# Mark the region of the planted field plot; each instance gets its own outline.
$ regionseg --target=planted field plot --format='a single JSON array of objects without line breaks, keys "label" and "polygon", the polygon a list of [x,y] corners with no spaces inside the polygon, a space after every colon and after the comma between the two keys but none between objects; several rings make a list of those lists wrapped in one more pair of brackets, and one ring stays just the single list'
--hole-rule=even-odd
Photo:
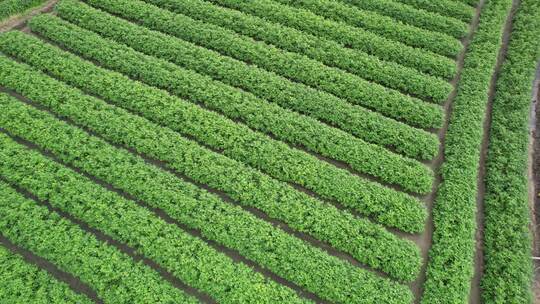
[{"label": "planted field plot", "polygon": [[[406,0],[253,0],[60,0],[50,13],[41,14],[0,36],[0,263],[9,266],[2,270],[0,297],[16,301],[33,298],[46,302],[149,303],[475,303],[531,303],[531,240],[526,180],[528,136],[528,98],[540,45],[532,38],[539,30],[540,6],[531,0],[442,1]],[[503,204],[507,187],[517,194],[510,207]],[[513,108],[509,96],[520,96],[520,110]],[[485,152],[489,145],[488,170],[484,170]],[[505,225],[496,218],[506,218],[513,225]],[[497,154],[512,155],[512,163]],[[511,285],[502,282],[518,277]]]}]

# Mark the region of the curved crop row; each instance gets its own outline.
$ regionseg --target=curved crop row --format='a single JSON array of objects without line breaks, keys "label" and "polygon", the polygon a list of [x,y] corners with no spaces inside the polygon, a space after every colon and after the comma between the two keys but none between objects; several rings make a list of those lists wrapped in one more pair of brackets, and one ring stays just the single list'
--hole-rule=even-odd
[{"label": "curved crop row", "polygon": [[198,301],[172,286],[161,278],[157,272],[140,263],[136,263],[128,256],[102,241],[98,241],[93,235],[84,231],[78,226],[30,200],[27,199],[0,180],[0,233],[12,242],[21,247],[25,248],[50,261],[62,270],[73,274],[93,289],[101,300],[107,303],[198,303]]},{"label": "curved crop row", "polygon": [[457,19],[447,17],[434,13],[419,9],[397,2],[390,0],[342,0],[340,1],[364,10],[375,12],[382,15],[390,17],[405,24],[407,24],[428,30],[443,33],[459,39],[466,36],[468,29],[468,24]]},{"label": "curved crop row", "polygon": [[[447,79],[454,78],[456,71],[456,65],[454,61],[446,57],[422,50],[413,48],[401,43],[389,40],[367,31],[327,19],[309,12],[268,0],[237,1],[233,0],[210,0],[210,2],[241,11],[247,14],[251,14],[269,21],[279,23],[322,38],[333,40],[348,48],[359,50],[389,62],[394,62],[430,75]],[[223,15],[215,17],[209,14],[205,14],[196,4],[199,0],[176,1],[172,0],[146,0],[151,4],[166,8],[175,12],[191,16],[199,20],[217,25],[226,27],[239,33],[252,36],[257,39],[275,44],[275,40],[266,40],[268,35],[253,28],[243,27],[236,23],[224,22]]]},{"label": "curved crop row", "polygon": [[[344,73],[357,80],[359,89],[365,90],[371,97],[366,96],[367,101],[358,101],[359,104],[363,104],[376,110],[387,100],[396,99],[392,96],[399,93],[389,89],[398,90],[432,102],[441,103],[445,101],[453,88],[449,83],[442,79],[423,74],[412,68],[405,67],[393,62],[382,61],[376,57],[354,49],[344,47],[336,42],[310,35],[300,31],[231,9],[225,8],[206,2],[198,0],[188,0],[175,3],[175,11],[180,12],[191,11],[190,17],[209,23],[232,29],[240,34],[254,38],[287,51],[303,54],[326,65],[344,70],[359,77],[357,77]],[[100,5],[107,1],[99,1]],[[114,5],[121,6],[120,2]],[[414,99],[415,103],[420,101]],[[91,0],[88,3],[95,3]]]},{"label": "curved crop row", "polygon": [[[265,70],[219,54],[168,35],[141,27],[98,10],[77,1],[62,1],[55,7],[59,16],[77,25],[129,46],[138,51],[167,60],[179,65],[213,77],[228,84],[251,92],[259,97],[275,102],[284,107],[292,109],[339,127],[343,130],[369,142],[381,145],[410,157],[431,160],[438,152],[439,141],[436,135],[406,125],[360,107],[351,105],[345,101],[334,96],[288,80]],[[5,50],[15,55],[23,50],[24,46],[16,46],[9,44],[3,44],[6,49],[17,48],[12,51]]]},{"label": "curved crop row", "polygon": [[529,135],[529,124],[531,100],[531,86],[534,78],[536,66],[540,56],[540,2],[533,0],[522,0],[516,14],[512,27],[512,31],[507,53],[498,78],[493,106],[489,148],[487,157],[486,182],[484,233],[484,269],[482,281],[482,296],[484,303],[510,303],[523,304],[532,303],[531,283],[533,276],[533,266],[531,258],[532,243],[527,175]]},{"label": "curved crop row", "polygon": [[309,301],[300,299],[294,291],[267,279],[244,264],[236,263],[230,258],[212,248],[201,240],[186,233],[173,224],[168,224],[148,210],[128,200],[93,183],[88,179],[34,151],[27,149],[4,136],[0,136],[0,145],[2,149],[0,156],[0,174],[6,181],[35,195],[39,201],[46,201],[53,207],[69,214],[118,241],[126,244],[140,253],[156,262],[185,283],[207,294],[220,303],[308,303]]},{"label": "curved crop row", "polygon": [[402,121],[412,126],[424,128],[438,128],[442,126],[443,112],[441,107],[405,95],[399,92],[372,83],[368,85],[375,90],[372,94],[367,88],[365,80],[339,69],[329,67],[317,61],[296,53],[287,52],[251,38],[238,35],[225,29],[164,10],[141,1],[133,0],[103,1],[86,1],[99,8],[113,14],[150,28],[202,46],[247,63],[252,64],[290,79],[333,94],[348,101],[349,103],[375,109],[383,115]]},{"label": "curved crop row", "polygon": [[0,2],[0,22],[7,18],[12,16],[23,13],[28,10],[32,8],[40,5],[47,0],[4,0]]},{"label": "curved crop row", "polygon": [[[421,263],[418,251],[414,244],[398,238],[387,232],[381,227],[362,219],[356,219],[349,214],[329,205],[313,199],[289,186],[274,180],[256,170],[250,169],[234,161],[205,149],[185,139],[168,129],[159,127],[147,121],[69,89],[43,78],[42,82],[48,83],[48,88],[41,87],[48,97],[39,98],[40,87],[17,91],[32,99],[38,100],[57,114],[68,118],[117,144],[123,145],[162,161],[171,169],[196,181],[222,191],[243,205],[260,209],[272,217],[283,221],[293,228],[311,235],[351,254],[360,261],[382,270],[402,280],[411,280],[415,278]],[[6,68],[21,80],[38,79],[39,74],[24,75]],[[61,100],[79,100],[68,102],[62,105]],[[14,87],[13,83],[8,83],[7,87]],[[404,213],[404,217],[416,215]],[[408,205],[400,209],[411,209]],[[325,226],[331,222],[336,226]],[[417,211],[424,211],[417,205]]]},{"label": "curved crop row", "polygon": [[[182,98],[201,103],[215,110],[227,113],[230,118],[241,120],[253,128],[271,133],[278,139],[286,141],[333,159],[347,163],[354,170],[375,176],[388,183],[400,185],[407,190],[419,193],[428,193],[431,189],[433,173],[430,169],[417,161],[400,156],[381,147],[370,144],[338,129],[327,126],[314,119],[287,110],[240,90],[231,87],[189,70],[184,70],[168,62],[141,54],[124,45],[107,40],[92,32],[87,31],[52,16],[44,16],[31,23],[32,30],[73,51],[106,67],[114,69],[143,82],[169,91]],[[328,173],[334,175],[348,176],[356,181],[361,180],[342,169],[326,165],[320,160],[320,166],[324,166]]]},{"label": "curved crop row", "polygon": [[483,137],[483,125],[488,99],[488,92],[502,42],[502,34],[507,15],[512,5],[512,0],[490,0],[485,3],[481,16],[479,26],[468,48],[450,120],[449,127],[445,140],[445,161],[441,170],[443,181],[438,191],[433,213],[435,227],[427,270],[427,276],[422,303],[463,303],[468,302],[474,263],[478,176],[481,144]]},{"label": "curved crop row", "polygon": [[316,14],[333,20],[339,22],[344,22],[352,26],[362,28],[386,38],[405,44],[409,46],[422,49],[446,56],[451,57],[456,57],[463,47],[460,41],[448,35],[436,32],[429,31],[402,23],[386,16],[379,15],[369,11],[364,11],[351,6],[330,0],[273,0],[280,3],[309,10]]},{"label": "curved crop row", "polygon": [[408,303],[412,301],[412,296],[408,288],[377,276],[371,272],[354,266],[347,262],[329,255],[320,249],[314,247],[268,223],[257,218],[239,207],[234,206],[223,201],[216,196],[152,165],[124,150],[115,148],[105,142],[61,121],[46,113],[15,102],[9,112],[3,110],[0,114],[3,128],[10,134],[32,142],[40,148],[52,154],[60,160],[104,181],[132,196],[136,200],[145,202],[152,207],[161,209],[171,217],[190,228],[199,230],[205,238],[237,251],[242,255],[283,278],[289,280],[327,300],[339,303],[355,303],[367,299],[375,303]]},{"label": "curved crop row", "polygon": [[474,14],[474,8],[466,4],[450,0],[439,0],[435,1],[431,0],[394,0],[408,5],[410,5],[419,9],[425,10],[445,16],[459,19],[464,22],[468,23],[471,21]]},{"label": "curved crop row", "polygon": [[[234,158],[240,162],[244,162],[281,180],[300,183],[324,197],[338,201],[345,205],[386,225],[410,232],[422,231],[426,213],[420,202],[402,193],[362,182],[356,178],[347,174],[328,175],[332,166],[252,131],[219,116],[182,102],[162,91],[142,85],[116,73],[101,69],[72,55],[47,46],[32,38],[26,37],[35,41],[25,41],[22,35],[18,41],[6,33],[3,45],[20,46],[24,47],[9,50],[8,46],[0,48],[6,53],[15,54],[17,58],[80,88],[88,91],[113,103],[136,113],[156,123],[164,125],[187,136],[198,140],[210,147]],[[6,70],[23,78],[28,69],[16,65],[2,59]],[[5,74],[0,74],[3,84],[18,90],[17,82],[10,81]],[[66,91],[64,87],[51,80],[50,85]],[[310,201],[305,195],[299,200]],[[295,195],[286,195],[283,197],[295,197]],[[225,186],[217,182],[218,187]],[[211,174],[204,179],[212,178]]]},{"label": "curved crop row", "polygon": [[60,303],[89,304],[93,302],[85,296],[75,292],[65,283],[58,280],[44,270],[24,261],[22,257],[11,252],[0,244],[0,284],[0,297],[4,303]]}]

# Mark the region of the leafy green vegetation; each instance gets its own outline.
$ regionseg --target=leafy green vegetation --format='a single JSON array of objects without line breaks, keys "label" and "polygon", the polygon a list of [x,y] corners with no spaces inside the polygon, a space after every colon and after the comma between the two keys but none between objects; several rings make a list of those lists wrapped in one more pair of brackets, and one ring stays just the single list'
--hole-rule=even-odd
[{"label": "leafy green vegetation", "polygon": [[[170,61],[176,64],[211,76],[232,86],[239,87],[260,97],[334,125],[366,141],[384,146],[411,157],[423,159],[431,159],[437,154],[439,142],[435,135],[421,130],[412,128],[376,113],[357,106],[353,106],[335,96],[291,81],[260,68],[223,56],[204,48],[196,46],[190,43],[131,23],[76,1],[62,1],[56,8],[59,16],[82,27],[114,40],[124,43],[138,51]],[[383,103],[385,98],[380,98]]]},{"label": "leafy green vegetation", "polygon": [[425,288],[421,303],[462,303],[468,301],[474,264],[478,177],[481,145],[484,133],[483,126],[486,113],[490,84],[502,43],[502,34],[507,17],[512,5],[512,0],[490,0],[485,3],[480,19],[480,24],[469,46],[454,101],[450,123],[445,139],[445,161],[441,169],[443,181],[438,191],[433,212],[434,229],[433,242],[430,251]]},{"label": "leafy green vegetation", "polygon": [[2,151],[0,158],[0,175],[8,182],[33,194],[41,201],[46,201],[52,206],[69,214],[118,241],[129,245],[140,253],[158,263],[184,282],[210,295],[221,303],[255,302],[260,303],[307,303],[297,297],[293,291],[265,278],[261,274],[255,273],[247,266],[234,262],[228,257],[212,248],[207,244],[159,218],[146,209],[96,185],[88,179],[34,151],[28,150],[4,136],[0,136]]},{"label": "leafy green vegetation", "polygon": [[47,0],[2,0],[0,3],[0,22],[12,16],[17,15],[23,14],[27,11],[44,3]]},{"label": "leafy green vegetation", "polygon": [[51,303],[66,303],[89,304],[93,302],[85,296],[74,292],[70,288],[67,284],[56,279],[50,274],[34,265],[27,262],[20,256],[11,252],[5,247],[0,245],[0,277],[0,298],[6,303],[40,303],[44,304]]},{"label": "leafy green vegetation", "polygon": [[[60,269],[74,274],[83,282],[92,287],[103,301],[118,303],[199,303],[196,299],[175,288],[159,276],[157,272],[140,262],[136,262],[127,255],[121,252],[116,248],[96,239],[94,235],[84,231],[80,227],[42,206],[38,206],[34,201],[27,199],[0,180],[0,230],[3,236],[7,238],[12,242],[45,258],[52,262]],[[3,139],[6,135],[0,134]]]},{"label": "leafy green vegetation", "polygon": [[533,274],[530,222],[531,214],[529,206],[527,176],[531,90],[537,64],[540,57],[540,3],[533,0],[522,0],[513,22],[513,28],[505,61],[503,63],[496,87],[496,94],[493,102],[492,119],[486,173],[485,219],[484,254],[485,267],[482,282],[482,296],[484,303],[532,303],[531,284]]}]

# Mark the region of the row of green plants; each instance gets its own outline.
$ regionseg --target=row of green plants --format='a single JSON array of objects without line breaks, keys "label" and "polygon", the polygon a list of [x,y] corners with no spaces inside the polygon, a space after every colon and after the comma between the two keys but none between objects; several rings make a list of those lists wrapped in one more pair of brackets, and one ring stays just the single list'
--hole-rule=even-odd
[{"label": "row of green plants", "polygon": [[428,30],[447,34],[459,39],[465,37],[468,31],[468,24],[460,20],[453,18],[444,16],[421,9],[418,9],[408,5],[390,0],[340,0],[347,4],[367,11],[371,11],[382,15],[390,17],[405,24],[407,24]]},{"label": "row of green plants", "polygon": [[[189,0],[180,2],[174,2],[174,6],[167,2],[156,2],[156,4],[172,9],[177,13],[182,13],[198,20],[233,30],[239,34],[251,37],[258,41],[264,42],[286,51],[305,55],[328,66],[337,68],[339,72],[355,79],[369,92],[374,96],[396,94],[395,89],[433,102],[440,103],[445,101],[452,89],[451,85],[442,79],[423,74],[412,68],[403,66],[397,63],[389,61],[382,61],[375,56],[367,54],[360,50],[348,48],[334,41],[312,35],[305,32],[238,11],[219,6],[200,0]],[[376,103],[381,99],[387,99],[391,97],[373,99],[366,102],[366,106],[370,106],[377,111]],[[352,73],[354,76],[339,70],[340,69]],[[104,1],[98,1],[102,6]],[[366,46],[371,42],[365,42]],[[388,88],[394,89],[391,92]],[[89,3],[95,3],[90,0]]]},{"label": "row of green plants", "polygon": [[[305,10],[298,9],[269,0],[236,1],[232,0],[211,0],[210,2],[249,14],[243,19],[248,19],[249,15],[253,15],[268,21],[284,25],[315,36],[335,41],[347,48],[358,50],[377,57],[383,60],[400,64],[430,75],[447,79],[454,77],[456,70],[455,62],[449,58],[419,49],[412,48],[402,43],[389,40],[373,33],[324,18]],[[282,44],[286,37],[272,37],[263,31],[259,31],[256,23],[225,22],[226,10],[221,9],[221,13],[212,12],[212,7],[201,5],[201,0],[191,0],[178,2],[173,0],[148,0],[148,2],[174,12],[190,16],[198,20],[224,27],[241,34],[279,46],[278,42]]]},{"label": "row of green plants", "polygon": [[449,17],[455,18],[467,23],[470,22],[474,14],[474,8],[467,4],[462,2],[450,0],[439,0],[435,1],[431,0],[397,0],[397,1],[414,7],[418,9],[426,10],[434,13]]},{"label": "row of green plants", "polygon": [[[337,201],[346,206],[372,218],[378,222],[410,232],[422,231],[426,213],[419,201],[405,194],[365,182],[341,170],[339,174],[330,175],[333,166],[253,132],[248,129],[223,118],[216,114],[210,115],[176,99],[165,92],[149,87],[128,79],[124,76],[98,68],[73,56],[46,45],[28,37],[9,39],[12,34],[6,34],[6,39],[2,36],[0,40],[7,42],[2,44],[2,50],[36,67],[86,91],[103,98],[116,105],[134,112],[154,122],[168,127],[202,143],[207,147],[225,154],[240,162],[244,162],[282,181],[294,182],[307,187],[325,198]],[[17,67],[5,58],[6,68],[10,63],[14,74]],[[24,47],[9,51],[8,44],[16,47],[21,45]],[[51,53],[46,53],[47,48]]]},{"label": "row of green plants", "polygon": [[[412,294],[408,288],[330,255],[321,249],[312,246],[266,221],[260,219],[239,207],[226,202],[217,196],[186,181],[169,172],[148,163],[143,159],[125,150],[113,147],[108,143],[62,121],[45,112],[26,106],[21,103],[11,103],[9,109],[0,114],[2,126],[9,134],[28,141],[65,163],[108,184],[153,208],[158,208],[175,220],[189,228],[198,230],[205,239],[214,241],[237,252],[241,255],[283,278],[329,301],[340,303],[351,303],[360,302],[366,299],[374,303],[408,303],[412,301]],[[27,78],[19,80],[21,88],[28,83]],[[34,83],[44,80],[32,78]],[[102,107],[101,103],[96,103],[95,107]],[[82,115],[84,110],[76,108]],[[41,93],[42,98],[50,95]]]},{"label": "row of green plants", "polygon": [[[113,14],[150,28],[196,44],[247,63],[252,64],[290,79],[333,94],[348,101],[349,103],[374,108],[383,115],[403,121],[410,125],[425,128],[438,128],[442,126],[444,114],[440,106],[423,102],[395,91],[388,90],[381,86],[378,87],[385,90],[385,99],[377,98],[366,89],[362,79],[344,71],[326,66],[320,62],[299,54],[281,50],[259,41],[235,34],[220,27],[192,19],[180,14],[176,14],[143,2],[122,0],[123,1],[86,1],[94,6]],[[376,105],[384,100],[383,106]]]},{"label": "row of green plants", "polygon": [[84,295],[75,292],[65,283],[57,279],[47,272],[27,262],[19,255],[12,252],[0,244],[0,276],[0,297],[4,303],[34,303],[39,304],[60,303],[89,304],[93,302]]},{"label": "row of green plants", "polygon": [[248,91],[262,98],[336,126],[366,141],[383,146],[410,157],[428,160],[433,158],[438,152],[439,141],[436,135],[406,125],[361,107],[352,105],[332,95],[286,79],[275,74],[209,50],[171,36],[142,27],[93,8],[79,1],[62,1],[56,7],[57,15],[86,29],[93,31],[108,38],[125,44],[138,51],[167,60],[179,65],[213,77],[228,84]]},{"label": "row of green plants", "polygon": [[[215,5],[201,0],[192,0],[180,2],[175,2],[172,6],[170,1],[154,0],[154,4],[168,8],[177,13],[182,13],[196,19],[232,30],[242,35],[252,37],[256,40],[265,42],[287,51],[303,54],[326,65],[340,69],[377,84],[415,96],[431,102],[442,103],[446,100],[453,87],[438,75],[434,77],[420,72],[414,67],[404,65],[385,59],[379,59],[377,55],[365,53],[365,51],[348,47],[327,37],[322,37],[294,28],[267,20],[266,16],[254,16],[244,12],[216,5],[231,5],[220,1]],[[364,41],[364,45],[372,45],[374,41]],[[445,59],[449,66],[455,64],[450,60]],[[425,62],[430,60],[417,55]],[[354,27],[349,27],[349,32],[355,31]],[[233,6],[240,5],[240,2],[234,2]],[[405,45],[399,45],[399,49],[404,49]],[[335,23],[345,28],[343,23]],[[360,33],[360,29],[356,28],[356,32]],[[380,87],[372,84],[376,88]]]},{"label": "row of green plants", "polygon": [[482,296],[484,303],[510,303],[523,304],[532,303],[531,281],[533,277],[531,222],[531,212],[529,207],[527,170],[528,164],[529,126],[531,99],[531,89],[540,52],[540,2],[533,0],[522,0],[513,22],[513,28],[506,56],[497,82],[495,98],[493,102],[492,119],[486,173],[486,192],[484,202],[484,266],[482,282]]},{"label": "row of green plants", "polygon": [[95,291],[101,300],[108,303],[200,303],[196,299],[173,287],[170,283],[163,280],[157,272],[140,262],[136,263],[132,258],[103,241],[97,240],[95,236],[85,231],[77,225],[31,200],[27,199],[4,182],[0,181],[0,231],[2,235],[18,246],[26,249],[54,264],[61,270],[72,274]]},{"label": "row of green plants", "polygon": [[[364,219],[356,219],[348,213],[339,210],[329,204],[325,204],[285,184],[272,179],[256,170],[251,169],[221,155],[207,150],[167,129],[154,124],[92,98],[87,97],[54,81],[48,81],[47,85],[37,86],[30,89],[18,89],[16,82],[2,81],[7,86],[32,99],[39,100],[53,112],[63,117],[68,117],[76,123],[117,144],[122,145],[161,161],[170,169],[195,181],[221,191],[244,206],[257,208],[274,218],[282,221],[292,228],[310,235],[350,254],[361,262],[382,270],[401,280],[413,280],[417,275],[421,262],[418,250],[413,243],[399,238]],[[6,70],[17,76],[19,81],[39,78],[39,73],[29,73],[25,76],[21,71],[11,70],[8,66]],[[61,100],[71,100],[62,105]],[[40,92],[48,97],[40,97]],[[327,225],[334,222],[334,226]],[[100,104],[99,110],[95,109]]]},{"label": "row of green plants", "polygon": [[151,259],[186,284],[210,296],[219,303],[308,303],[308,301],[300,299],[294,291],[267,278],[241,263],[235,263],[231,258],[211,247],[201,240],[180,229],[176,225],[167,223],[145,208],[99,186],[77,173],[49,159],[37,152],[28,149],[1,134],[0,174],[6,182],[32,194],[41,202],[48,202],[52,207],[68,214],[115,240],[127,245],[139,254]]},{"label": "row of green plants", "polygon": [[481,148],[484,132],[483,128],[488,100],[488,94],[502,41],[504,25],[512,5],[512,0],[488,0],[482,9],[479,26],[469,46],[457,90],[457,95],[453,102],[449,126],[445,139],[445,160],[441,169],[442,183],[438,191],[433,211],[434,230],[433,243],[430,250],[425,287],[422,303],[464,303],[468,301],[474,267],[476,219],[478,187],[478,174]]},{"label": "row of green plants", "polygon": [[[119,71],[132,78],[165,90],[196,103],[200,102],[213,110],[224,112],[231,118],[239,120],[254,129],[272,134],[276,139],[285,141],[331,159],[343,162],[355,171],[371,175],[384,182],[401,186],[405,190],[418,193],[427,193],[432,190],[433,172],[426,166],[419,162],[388,151],[382,147],[370,144],[338,129],[330,127],[316,120],[285,109],[240,90],[231,87],[189,70],[184,70],[168,62],[141,54],[124,45],[107,40],[92,32],[87,31],[51,15],[33,19],[30,25],[33,31],[60,45],[105,67]],[[376,188],[382,186],[368,182],[350,172],[317,159],[302,152],[303,158],[324,171],[319,172],[323,176],[343,176],[335,181],[371,185]]]},{"label": "row of green plants", "polygon": [[409,46],[422,49],[446,56],[451,57],[457,56],[463,47],[460,41],[446,34],[426,30],[399,22],[391,18],[367,11],[361,10],[352,6],[329,0],[276,0],[280,3],[311,11],[316,14],[338,22],[343,22],[352,26],[362,28],[377,34],[388,39],[403,43]]},{"label": "row of green plants", "polygon": [[0,22],[10,17],[15,15],[22,14],[30,9],[38,6],[44,3],[47,0],[4,0],[0,2]]}]

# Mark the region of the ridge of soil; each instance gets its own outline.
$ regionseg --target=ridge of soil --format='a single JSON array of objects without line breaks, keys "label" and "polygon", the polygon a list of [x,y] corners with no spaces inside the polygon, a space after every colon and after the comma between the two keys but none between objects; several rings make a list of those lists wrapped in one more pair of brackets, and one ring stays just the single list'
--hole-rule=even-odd
[{"label": "ridge of soil", "polygon": [[[528,169],[528,184],[529,204],[531,212],[531,232],[533,236],[532,253],[533,257],[540,257],[540,229],[539,225],[540,221],[540,201],[538,192],[540,189],[540,136],[539,129],[540,109],[538,109],[538,103],[540,100],[540,61],[537,67],[535,79],[533,83],[531,100],[532,99],[530,118],[529,150],[528,157],[529,164]],[[533,261],[534,270],[533,291],[533,299],[534,303],[540,303],[540,260],[535,258]]]}]

